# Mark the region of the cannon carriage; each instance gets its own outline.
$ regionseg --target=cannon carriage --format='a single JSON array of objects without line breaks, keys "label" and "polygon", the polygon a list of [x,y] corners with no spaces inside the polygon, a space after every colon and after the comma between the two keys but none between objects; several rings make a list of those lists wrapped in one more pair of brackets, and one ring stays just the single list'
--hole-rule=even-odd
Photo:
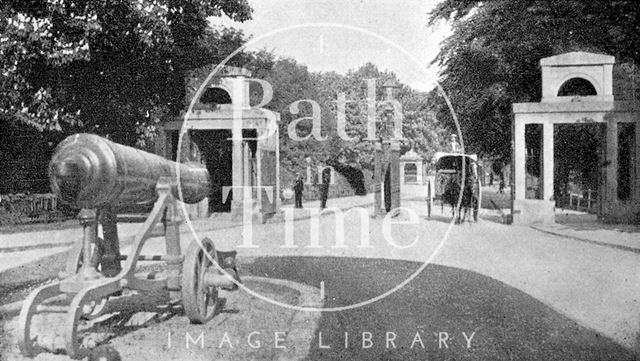
[{"label": "cannon carriage", "polygon": [[[115,143],[95,135],[77,134],[64,140],[58,147],[51,161],[49,171],[52,189],[62,202],[81,209],[79,216],[83,234],[69,253],[65,269],[56,281],[34,290],[24,302],[19,318],[19,346],[24,356],[33,356],[41,349],[37,335],[32,332],[32,318],[39,313],[64,313],[65,319],[62,329],[66,354],[72,358],[83,358],[89,350],[81,341],[82,324],[108,313],[110,300],[122,297],[130,291],[163,293],[169,307],[181,307],[192,323],[204,323],[214,316],[219,306],[218,293],[220,288],[235,289],[239,283],[234,257],[222,259],[210,238],[194,239],[184,253],[181,249],[179,228],[182,221],[178,201],[196,203],[208,195],[210,184],[207,169],[194,164],[179,164],[156,155]],[[135,234],[129,255],[120,255],[117,231],[118,207],[129,204],[153,204],[153,208]],[[148,239],[163,237],[167,253],[159,255],[144,255],[140,253]],[[157,273],[139,272],[137,265],[140,260],[163,262],[165,271]],[[98,224],[102,225],[103,237],[98,237]]]},{"label": "cannon carriage", "polygon": [[454,192],[457,195],[454,201],[459,205],[463,203],[464,187],[465,183],[471,185],[472,195],[475,200],[472,205],[473,220],[477,222],[479,208],[481,203],[481,182],[478,174],[477,155],[473,154],[468,154],[437,152],[432,159],[432,166],[435,172],[434,176],[429,178],[427,184],[427,194],[426,198],[427,204],[428,216],[431,217],[435,203],[440,203],[441,213],[444,213],[444,205],[447,201],[446,199],[447,188],[455,187]]}]

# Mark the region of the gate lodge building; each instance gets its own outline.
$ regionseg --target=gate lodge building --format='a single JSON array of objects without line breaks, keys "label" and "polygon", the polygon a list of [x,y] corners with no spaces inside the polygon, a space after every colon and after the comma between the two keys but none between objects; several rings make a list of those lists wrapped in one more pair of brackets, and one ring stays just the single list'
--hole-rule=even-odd
[{"label": "gate lodge building", "polygon": [[[212,188],[210,196],[200,204],[189,208],[189,213],[196,217],[206,217],[212,213],[231,213],[233,220],[243,220],[243,209],[251,209],[252,217],[256,216],[263,222],[276,213],[280,205],[279,138],[278,123],[280,119],[279,114],[265,109],[252,108],[249,103],[250,97],[249,87],[251,74],[247,69],[225,66],[218,70],[206,85],[193,106],[191,112],[186,111],[178,117],[165,123],[159,134],[157,142],[157,153],[169,159],[176,159],[180,148],[180,161],[194,161],[203,163],[209,171]],[[215,69],[214,64],[193,71],[186,79],[186,104],[190,104],[205,80]]]},{"label": "gate lodge building", "polygon": [[[601,124],[602,134],[599,164],[599,186],[597,193],[597,216],[604,222],[640,223],[640,163],[639,150],[640,128],[638,124],[640,114],[634,101],[618,101],[614,100],[613,68],[615,61],[613,56],[582,52],[572,52],[540,59],[542,75],[542,100],[538,103],[513,103],[512,150],[512,167],[514,176],[512,210],[512,219],[515,224],[554,223],[554,209],[556,205],[554,190],[554,126],[560,124]],[[541,139],[539,148],[540,172],[537,184],[533,184],[527,170],[527,154],[532,148],[525,140],[525,132],[530,127],[541,127]],[[576,88],[587,89],[586,93],[571,93]]]}]

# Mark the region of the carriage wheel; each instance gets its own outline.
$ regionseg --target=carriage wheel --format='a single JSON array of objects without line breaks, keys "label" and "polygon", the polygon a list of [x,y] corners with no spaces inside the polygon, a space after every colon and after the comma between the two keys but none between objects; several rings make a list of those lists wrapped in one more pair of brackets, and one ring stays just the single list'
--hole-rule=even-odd
[{"label": "carriage wheel", "polygon": [[185,314],[192,323],[200,324],[205,323],[214,316],[217,310],[218,302],[218,289],[214,286],[207,286],[205,283],[206,274],[208,270],[215,271],[215,267],[210,259],[215,259],[216,253],[213,242],[209,238],[205,238],[201,241],[202,247],[196,242],[191,243],[186,253],[183,263],[181,287],[182,291],[182,301]]}]

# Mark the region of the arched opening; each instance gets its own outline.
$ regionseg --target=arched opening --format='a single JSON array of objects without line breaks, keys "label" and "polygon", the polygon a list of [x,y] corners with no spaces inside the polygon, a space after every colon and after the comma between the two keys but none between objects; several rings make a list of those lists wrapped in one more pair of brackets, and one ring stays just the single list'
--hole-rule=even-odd
[{"label": "arched opening", "polygon": [[572,78],[564,82],[561,86],[558,92],[557,96],[593,96],[597,95],[597,91],[591,82],[583,78],[575,77],[577,78]]},{"label": "arched opening", "polygon": [[404,167],[404,180],[405,184],[412,184],[417,182],[417,167],[415,163],[406,163]]},{"label": "arched opening", "polygon": [[222,88],[216,87],[211,87],[204,91],[204,92],[200,98],[200,103],[210,105],[217,109],[219,105],[226,104],[232,104],[232,100],[228,92]]},{"label": "arched opening", "polygon": [[365,177],[363,171],[352,165],[344,164],[340,163],[336,161],[328,161],[327,163],[338,173],[342,175],[346,180],[354,191],[355,195],[366,195],[367,193],[365,181]]}]

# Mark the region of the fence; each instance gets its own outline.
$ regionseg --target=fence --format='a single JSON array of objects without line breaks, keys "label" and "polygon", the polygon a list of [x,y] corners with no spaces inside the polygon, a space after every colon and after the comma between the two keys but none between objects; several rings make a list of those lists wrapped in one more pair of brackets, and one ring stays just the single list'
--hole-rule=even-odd
[{"label": "fence", "polygon": [[73,217],[74,212],[65,207],[61,207],[56,196],[50,193],[45,194],[8,194],[0,195],[0,225],[7,225],[50,222],[59,221]]},{"label": "fence", "polygon": [[557,206],[562,208],[571,209],[592,213],[596,213],[598,201],[597,192],[592,190],[587,190],[580,193],[570,192],[557,200]]}]

